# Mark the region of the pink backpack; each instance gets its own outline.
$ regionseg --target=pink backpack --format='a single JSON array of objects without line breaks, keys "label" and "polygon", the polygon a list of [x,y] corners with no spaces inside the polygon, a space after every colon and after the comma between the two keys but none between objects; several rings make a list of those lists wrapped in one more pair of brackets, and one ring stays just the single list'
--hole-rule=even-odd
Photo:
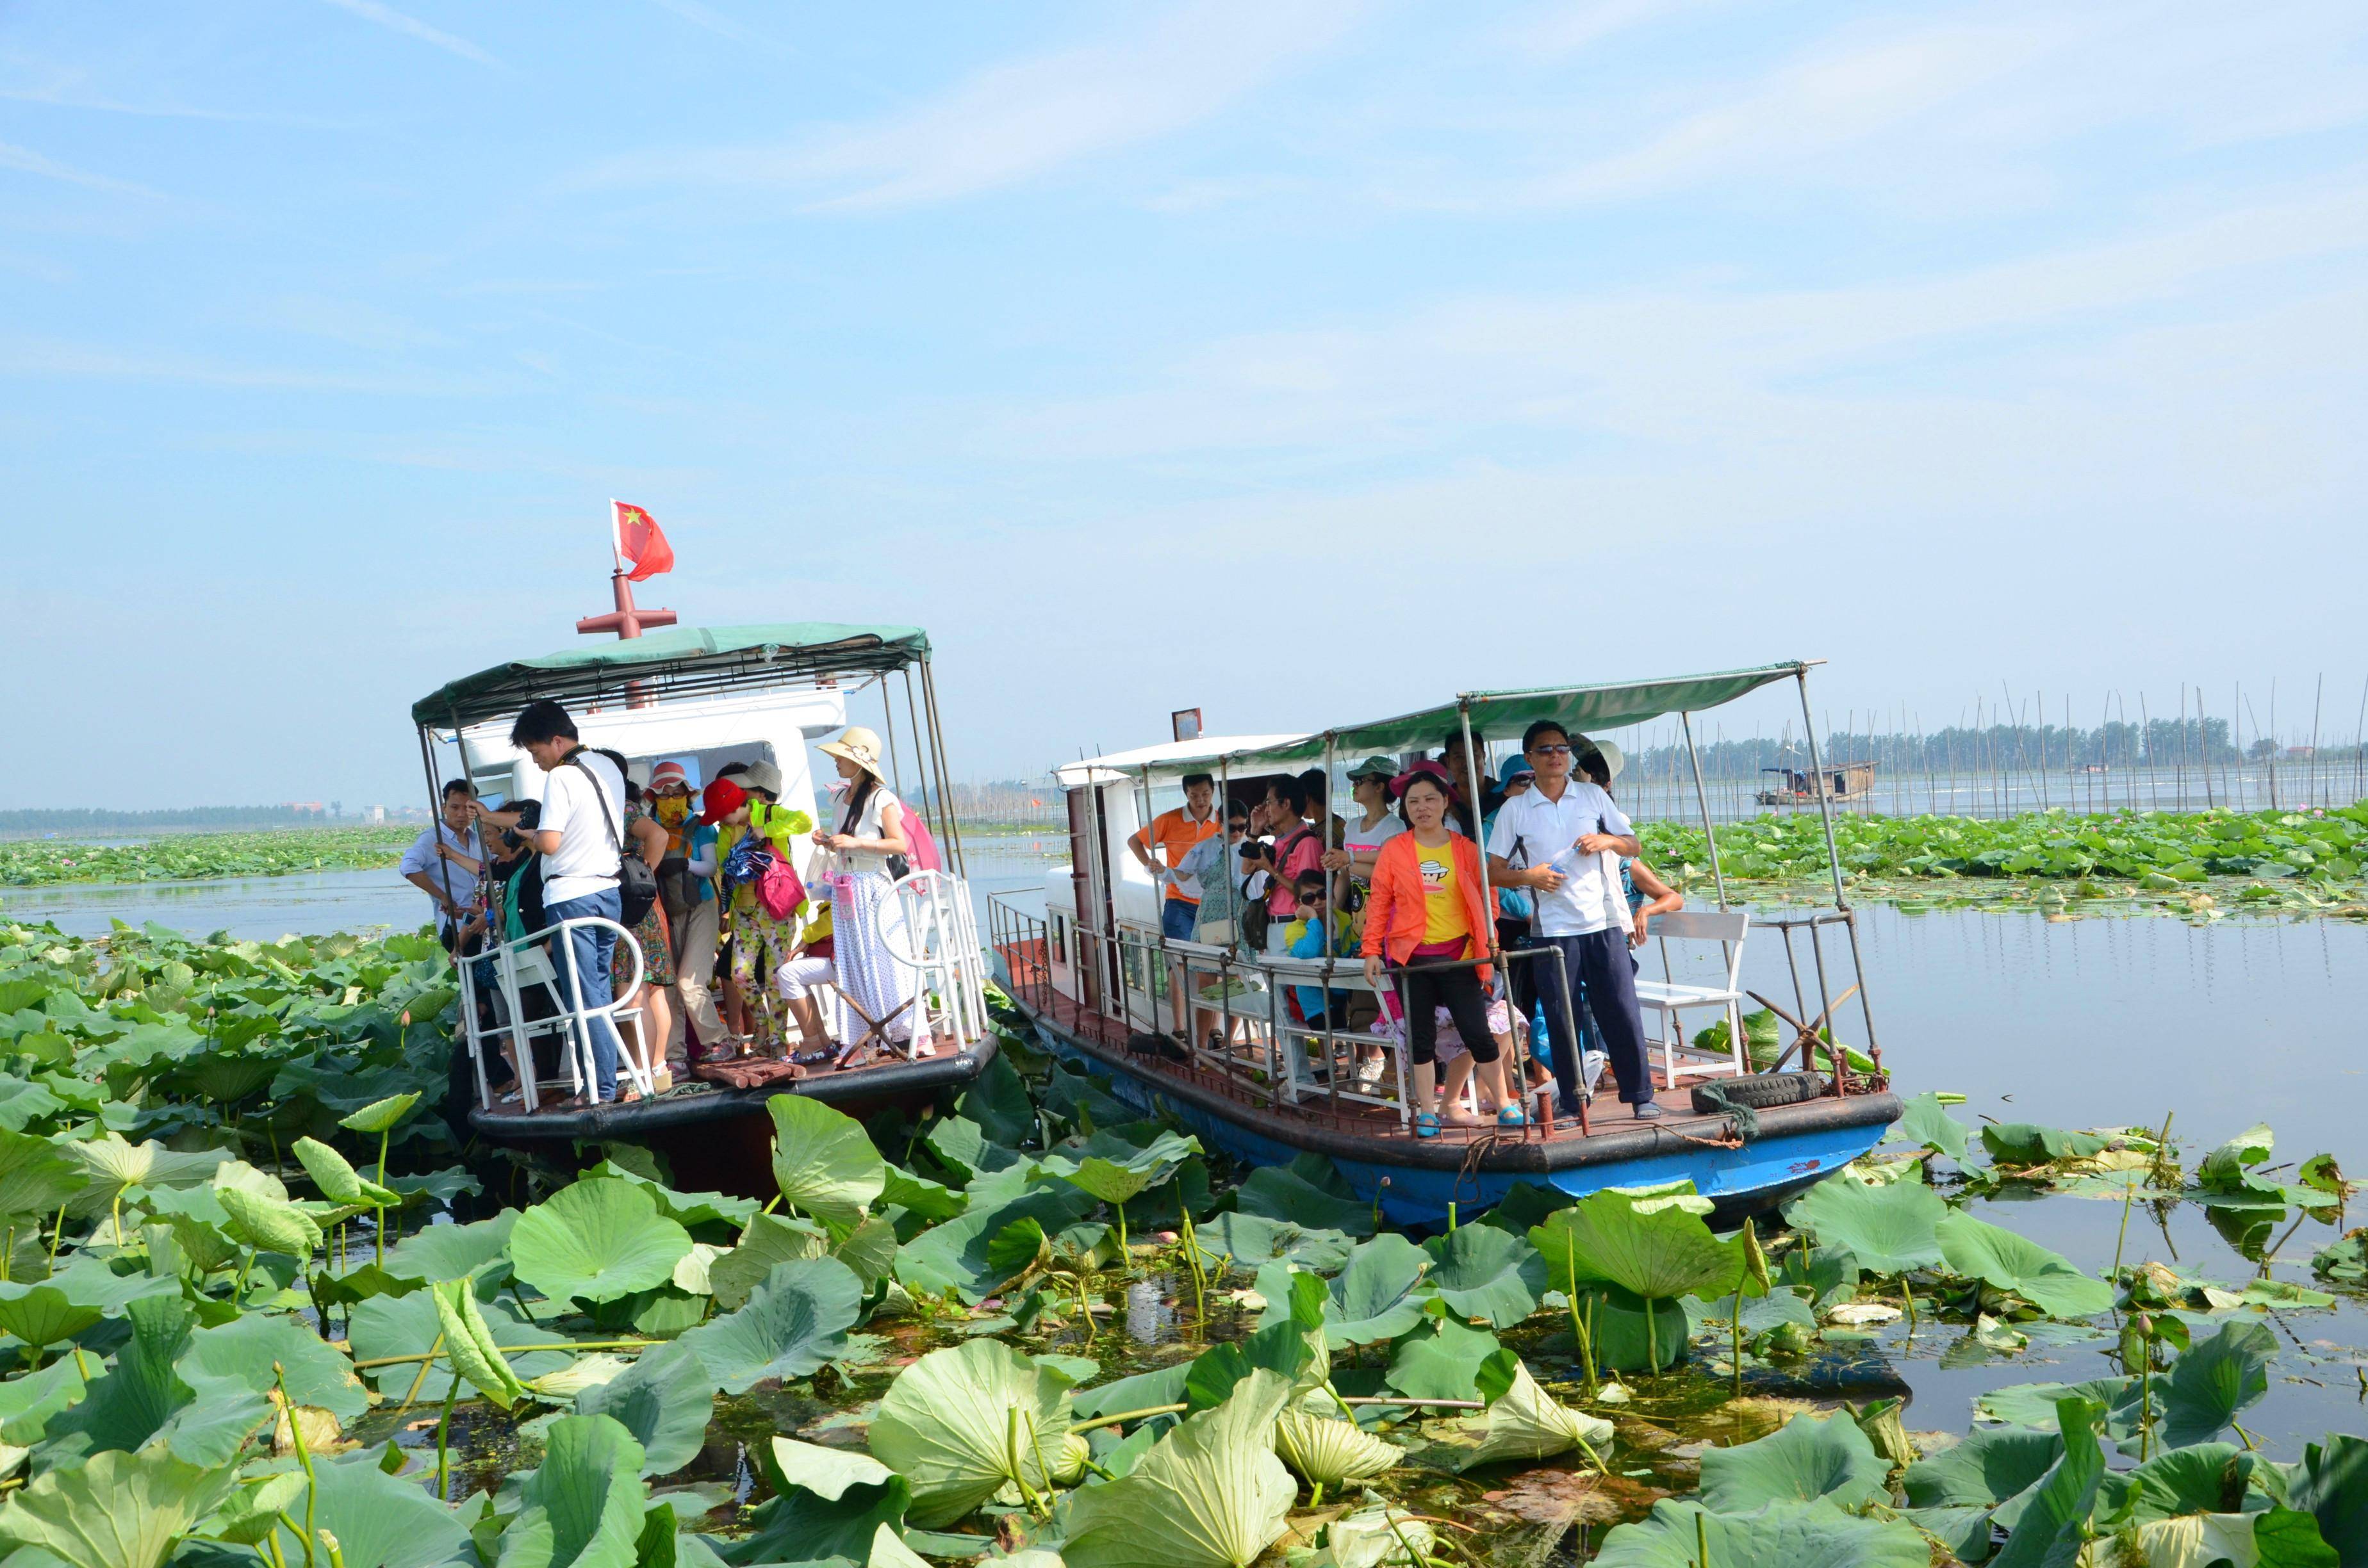
[{"label": "pink backpack", "polygon": [[755,885],[757,902],[768,915],[777,921],[787,921],[806,902],[807,892],[799,875],[785,856],[768,855]]},{"label": "pink backpack", "polygon": [[908,845],[907,859],[911,869],[936,871],[943,869],[942,858],[919,812],[909,805],[903,805],[904,835]]}]

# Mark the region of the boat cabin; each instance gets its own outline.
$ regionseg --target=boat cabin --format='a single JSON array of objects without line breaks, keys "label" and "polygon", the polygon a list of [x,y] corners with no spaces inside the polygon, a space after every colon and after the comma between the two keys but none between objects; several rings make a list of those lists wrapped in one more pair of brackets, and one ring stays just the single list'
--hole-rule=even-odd
[{"label": "boat cabin", "polygon": [[1767,805],[1812,802],[1823,799],[1843,800],[1861,798],[1873,790],[1876,764],[1867,760],[1804,769],[1782,767],[1761,767],[1760,773],[1776,776],[1770,785],[1756,795],[1757,803]]}]

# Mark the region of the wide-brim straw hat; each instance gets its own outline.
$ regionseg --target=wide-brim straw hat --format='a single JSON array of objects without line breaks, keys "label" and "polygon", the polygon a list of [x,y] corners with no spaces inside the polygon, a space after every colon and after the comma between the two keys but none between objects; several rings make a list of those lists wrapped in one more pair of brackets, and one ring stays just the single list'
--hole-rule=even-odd
[{"label": "wide-brim straw hat", "polygon": [[887,780],[882,767],[882,742],[876,733],[865,726],[848,726],[836,741],[823,743],[816,748],[827,756],[849,760],[884,784]]}]

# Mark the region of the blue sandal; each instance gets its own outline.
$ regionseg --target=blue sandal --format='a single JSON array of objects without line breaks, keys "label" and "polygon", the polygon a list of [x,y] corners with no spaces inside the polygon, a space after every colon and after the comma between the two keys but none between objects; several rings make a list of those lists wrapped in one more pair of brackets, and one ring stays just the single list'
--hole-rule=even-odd
[{"label": "blue sandal", "polygon": [[1416,1114],[1413,1123],[1415,1135],[1419,1139],[1431,1139],[1440,1136],[1440,1123],[1436,1114],[1427,1112]]},{"label": "blue sandal", "polygon": [[1501,1107],[1497,1116],[1497,1124],[1501,1128],[1516,1128],[1528,1126],[1528,1119],[1521,1106],[1516,1103],[1508,1103]]}]

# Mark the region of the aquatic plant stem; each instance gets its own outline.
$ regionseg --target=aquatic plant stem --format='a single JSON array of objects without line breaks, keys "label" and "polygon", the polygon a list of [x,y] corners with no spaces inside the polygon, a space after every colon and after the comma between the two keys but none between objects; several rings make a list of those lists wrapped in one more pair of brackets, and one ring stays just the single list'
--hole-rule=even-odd
[{"label": "aquatic plant stem", "polygon": [[275,1360],[273,1364],[276,1389],[279,1395],[281,1412],[288,1421],[293,1448],[307,1478],[307,1488],[303,1536],[307,1563],[314,1562],[313,1535],[318,1490],[317,1477],[305,1438],[298,1411],[286,1393],[283,1365]]},{"label": "aquatic plant stem", "polygon": [[416,1398],[433,1363],[444,1345],[446,1336],[440,1330],[426,1355],[416,1358],[420,1364],[413,1382],[396,1411],[397,1415],[408,1409]]},{"label": "aquatic plant stem", "polygon": [[49,1254],[49,1262],[51,1273],[55,1272],[56,1256],[63,1239],[63,1232],[67,1205],[62,1203],[59,1208]]},{"label": "aquatic plant stem", "polygon": [[[373,1205],[373,1212],[377,1235],[377,1263],[381,1267],[384,1267],[386,1252],[386,1231],[385,1210]],[[376,1179],[377,1186],[383,1187],[385,1181],[385,1170],[392,1127],[392,1123],[381,1129]]]},{"label": "aquatic plant stem", "polygon": [[[2114,1256],[2110,1277],[2115,1284],[2119,1284],[2128,1222],[2134,1203],[2135,1187],[2134,1184],[2125,1190],[2124,1207],[2122,1213]],[[2118,1311],[2114,1314],[2118,1321]]]},{"label": "aquatic plant stem", "polygon": [[449,1502],[449,1433],[451,1415],[462,1379],[456,1370],[444,1401],[437,1430],[437,1450],[438,1456],[437,1490],[438,1502]]},{"label": "aquatic plant stem", "polygon": [[[535,1352],[556,1351],[576,1351],[645,1347],[664,1342],[651,1339],[616,1339],[606,1341],[589,1341],[500,1346],[506,1355],[513,1357]],[[440,1335],[436,1344],[427,1353],[358,1359],[351,1363],[358,1369],[432,1361],[441,1351],[442,1338]]]},{"label": "aquatic plant stem", "polygon": [[1741,1303],[1742,1298],[1742,1285],[1739,1279],[1735,1294],[1732,1316],[1731,1358],[1735,1398],[1740,1398],[1742,1393]]},{"label": "aquatic plant stem", "polygon": [[1007,1407],[1007,1431],[1008,1459],[1012,1478],[1020,1490],[1031,1513],[1040,1518],[1049,1516],[1050,1509],[1026,1478],[1024,1465],[1020,1463],[1019,1441],[1019,1408],[1016,1405]]},{"label": "aquatic plant stem", "polygon": [[1710,1568],[1706,1532],[1707,1511],[1698,1509],[1695,1518],[1698,1559],[1697,1568]]}]

